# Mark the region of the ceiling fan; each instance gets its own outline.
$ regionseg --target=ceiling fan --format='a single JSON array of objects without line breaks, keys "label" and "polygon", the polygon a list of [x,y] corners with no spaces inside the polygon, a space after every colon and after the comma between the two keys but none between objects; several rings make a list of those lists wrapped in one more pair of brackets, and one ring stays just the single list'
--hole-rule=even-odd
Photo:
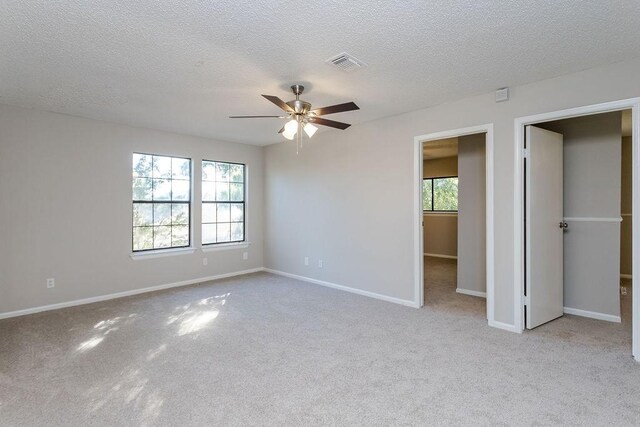
[{"label": "ceiling fan", "polygon": [[300,142],[301,128],[311,138],[318,129],[315,125],[319,125],[326,126],[343,130],[348,128],[351,124],[326,119],[319,116],[360,109],[354,102],[345,103],[314,109],[312,109],[312,105],[308,102],[299,99],[304,90],[304,86],[295,84],[290,87],[296,98],[291,101],[285,102],[276,96],[266,95],[261,95],[282,109],[287,114],[279,116],[275,115],[271,116],[230,116],[230,118],[270,118],[289,119],[289,121],[280,129],[278,133],[282,133],[285,138],[292,140],[297,135]]}]

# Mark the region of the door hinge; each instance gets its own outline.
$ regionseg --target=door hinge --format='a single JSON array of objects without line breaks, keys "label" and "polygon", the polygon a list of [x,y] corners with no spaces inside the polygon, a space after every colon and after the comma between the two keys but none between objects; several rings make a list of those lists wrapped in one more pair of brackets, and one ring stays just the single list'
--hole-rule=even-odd
[{"label": "door hinge", "polygon": [[529,149],[525,148],[522,150],[522,154],[523,158],[528,158],[529,156]]},{"label": "door hinge", "polygon": [[523,296],[523,303],[525,306],[529,306],[530,302],[530,300],[528,296]]}]

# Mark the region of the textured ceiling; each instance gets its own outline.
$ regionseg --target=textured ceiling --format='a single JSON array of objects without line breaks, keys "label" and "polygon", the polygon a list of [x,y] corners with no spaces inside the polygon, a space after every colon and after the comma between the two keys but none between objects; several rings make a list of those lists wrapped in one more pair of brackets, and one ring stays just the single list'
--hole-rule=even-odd
[{"label": "textured ceiling", "polygon": [[[169,1],[4,0],[0,2],[0,103],[11,104],[225,140],[264,145],[282,140],[276,133],[282,124],[276,120],[230,120],[228,114],[278,114],[278,109],[259,96],[264,92],[289,100],[288,85],[300,82],[309,87],[303,98],[318,106],[354,100],[362,110],[334,115],[332,119],[358,123],[421,108],[507,86],[531,82],[638,56],[640,41],[640,2],[631,0],[594,1],[574,0],[513,0],[361,1],[325,0],[321,2],[277,1]],[[354,73],[345,73],[323,63],[326,59],[345,50],[370,65]]]}]

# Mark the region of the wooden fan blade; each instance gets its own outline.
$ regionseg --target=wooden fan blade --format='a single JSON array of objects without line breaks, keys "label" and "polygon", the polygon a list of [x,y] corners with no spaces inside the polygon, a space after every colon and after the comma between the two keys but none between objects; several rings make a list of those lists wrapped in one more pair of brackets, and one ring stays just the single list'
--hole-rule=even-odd
[{"label": "wooden fan blade", "polygon": [[276,105],[286,112],[294,112],[293,108],[292,108],[279,98],[275,96],[266,95],[262,95],[263,97]]},{"label": "wooden fan blade", "polygon": [[310,116],[309,121],[312,123],[325,126],[336,128],[343,130],[344,130],[351,126],[350,124],[335,121],[322,118],[318,117],[315,117],[311,118]]},{"label": "wooden fan blade", "polygon": [[278,132],[278,134],[280,134],[284,132],[285,128],[284,125]]},{"label": "wooden fan blade", "polygon": [[258,115],[256,116],[229,116],[229,118],[286,118],[283,116],[275,116],[277,115],[263,116]]},{"label": "wooden fan blade", "polygon": [[311,111],[312,114],[319,116],[354,110],[358,110],[360,108],[353,102],[349,102],[347,103],[339,104],[331,106],[319,108]]}]

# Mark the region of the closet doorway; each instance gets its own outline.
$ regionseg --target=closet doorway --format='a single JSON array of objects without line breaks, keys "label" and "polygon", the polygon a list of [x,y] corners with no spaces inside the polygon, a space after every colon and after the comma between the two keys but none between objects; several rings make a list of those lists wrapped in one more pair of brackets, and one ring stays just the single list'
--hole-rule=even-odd
[{"label": "closet doorway", "polygon": [[[517,148],[515,221],[517,230],[515,242],[517,286],[516,303],[520,330],[541,328],[548,333],[569,333],[579,339],[581,335],[601,331],[603,340],[609,338],[618,342],[631,339],[633,355],[637,357],[637,310],[638,296],[636,291],[631,297],[631,277],[637,270],[633,255],[638,239],[636,223],[638,199],[633,195],[637,186],[638,173],[637,124],[637,99],[523,118],[516,120]],[[576,315],[598,320],[580,320]]]}]

